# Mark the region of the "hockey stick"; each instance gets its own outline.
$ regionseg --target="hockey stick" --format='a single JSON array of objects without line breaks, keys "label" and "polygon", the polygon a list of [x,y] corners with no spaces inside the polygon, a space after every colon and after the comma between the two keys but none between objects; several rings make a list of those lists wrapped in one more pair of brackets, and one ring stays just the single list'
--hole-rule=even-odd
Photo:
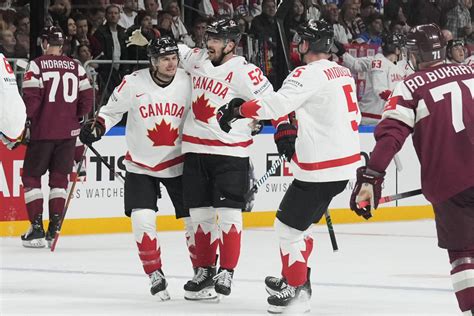
[{"label": "hockey stick", "polygon": [[[382,204],[402,199],[422,194],[422,190],[421,189],[418,189],[414,190],[401,193],[383,197],[382,196],[379,200],[379,204]],[[358,203],[360,208],[364,208],[370,204],[368,201],[362,201]]]},{"label": "hockey stick", "polygon": [[115,176],[119,178],[124,182],[125,180],[125,178],[119,173],[115,171],[114,167],[110,165],[100,153],[90,144],[91,145],[86,145],[101,161]]},{"label": "hockey stick", "polygon": [[261,187],[272,174],[275,173],[276,169],[281,165],[286,158],[286,156],[285,155],[281,155],[271,166],[266,172],[252,187],[244,196],[244,200],[247,201],[253,194],[257,192],[259,187]]},{"label": "hockey stick", "polygon": [[336,238],[332,223],[331,217],[330,216],[329,209],[327,209],[325,213],[325,217],[331,242],[333,250],[333,252],[337,252],[338,251],[338,247]]}]

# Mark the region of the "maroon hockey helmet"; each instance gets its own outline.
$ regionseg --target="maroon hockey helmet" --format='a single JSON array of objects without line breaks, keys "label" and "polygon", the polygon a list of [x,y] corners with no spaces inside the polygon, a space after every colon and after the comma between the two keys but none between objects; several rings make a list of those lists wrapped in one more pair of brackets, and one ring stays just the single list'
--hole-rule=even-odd
[{"label": "maroon hockey helmet", "polygon": [[45,40],[47,41],[49,45],[56,46],[61,46],[64,44],[64,40],[65,38],[63,33],[60,27],[54,26],[50,26],[48,27],[44,27],[42,31],[40,36],[41,40]]},{"label": "maroon hockey helmet", "polygon": [[414,54],[418,63],[426,63],[444,61],[446,54],[446,43],[439,27],[435,24],[427,24],[414,27],[407,33],[406,46],[410,54]]}]

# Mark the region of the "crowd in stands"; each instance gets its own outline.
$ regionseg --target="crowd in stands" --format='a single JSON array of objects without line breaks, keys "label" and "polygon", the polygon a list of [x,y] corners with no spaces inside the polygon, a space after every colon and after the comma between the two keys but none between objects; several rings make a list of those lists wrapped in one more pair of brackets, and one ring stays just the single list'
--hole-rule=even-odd
[{"label": "crowd in stands", "polygon": [[[274,21],[279,0],[59,0],[46,0],[48,8],[44,25],[59,25],[68,37],[63,49],[65,54],[77,59],[83,63],[90,59],[125,60],[147,60],[146,49],[135,45],[127,45],[130,37],[137,30],[148,40],[165,35],[169,35],[191,47],[205,47],[204,37],[206,25],[210,20],[223,16],[235,18],[241,28],[244,35],[237,53],[242,54],[261,67],[264,72],[272,79],[272,63],[278,43],[278,31]],[[296,30],[300,24],[308,19],[325,19],[333,24],[337,41],[343,44],[360,43],[380,45],[383,32],[405,32],[412,26],[427,23],[436,23],[454,39],[463,40],[467,47],[474,44],[474,8],[471,0],[284,0],[293,2],[284,23],[287,39],[290,46],[296,47],[297,39]],[[29,58],[30,47],[30,2],[26,0],[0,0],[0,51],[8,58]],[[112,70],[110,86],[116,86],[124,74],[136,68],[124,65],[115,64],[111,66],[100,66],[98,69],[102,83]]]}]

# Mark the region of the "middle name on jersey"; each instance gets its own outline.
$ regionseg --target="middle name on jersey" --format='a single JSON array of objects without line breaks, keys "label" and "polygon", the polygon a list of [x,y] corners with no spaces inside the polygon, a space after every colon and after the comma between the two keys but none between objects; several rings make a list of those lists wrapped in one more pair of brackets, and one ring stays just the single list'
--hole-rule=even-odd
[{"label": "middle name on jersey", "polygon": [[185,106],[180,106],[174,103],[171,104],[167,102],[168,103],[159,103],[144,105],[139,106],[139,110],[142,117],[146,118],[154,116],[162,116],[167,115],[182,118],[183,114],[184,114]]},{"label": "middle name on jersey", "polygon": [[197,76],[199,77],[193,76],[193,89],[199,89],[211,92],[212,93],[223,99],[225,99],[228,92],[229,88],[225,86],[220,82],[216,80],[205,77]]}]

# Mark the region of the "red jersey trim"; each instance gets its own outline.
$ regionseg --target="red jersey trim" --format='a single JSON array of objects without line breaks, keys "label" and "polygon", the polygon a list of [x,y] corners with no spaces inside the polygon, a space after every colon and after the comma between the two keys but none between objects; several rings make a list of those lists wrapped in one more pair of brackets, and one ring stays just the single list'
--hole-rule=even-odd
[{"label": "red jersey trim", "polygon": [[247,141],[243,142],[233,143],[225,143],[218,140],[204,139],[184,134],[181,141],[185,142],[203,145],[210,146],[217,146],[238,147],[247,147],[253,143],[253,140],[251,139]]},{"label": "red jersey trim", "polygon": [[301,169],[311,171],[319,170],[337,167],[351,164],[361,160],[360,159],[360,153],[358,153],[351,156],[347,156],[347,157],[330,160],[322,161],[321,162],[303,163],[298,161],[296,154],[294,155],[293,159],[294,161]]},{"label": "red jersey trim", "polygon": [[364,117],[376,119],[380,119],[383,117],[380,115],[364,112],[361,112],[361,116]]},{"label": "red jersey trim", "polygon": [[161,171],[184,162],[184,155],[182,155],[172,159],[158,164],[153,167],[134,161],[128,151],[125,156],[125,160],[127,160],[139,166],[147,169],[153,171]]}]

